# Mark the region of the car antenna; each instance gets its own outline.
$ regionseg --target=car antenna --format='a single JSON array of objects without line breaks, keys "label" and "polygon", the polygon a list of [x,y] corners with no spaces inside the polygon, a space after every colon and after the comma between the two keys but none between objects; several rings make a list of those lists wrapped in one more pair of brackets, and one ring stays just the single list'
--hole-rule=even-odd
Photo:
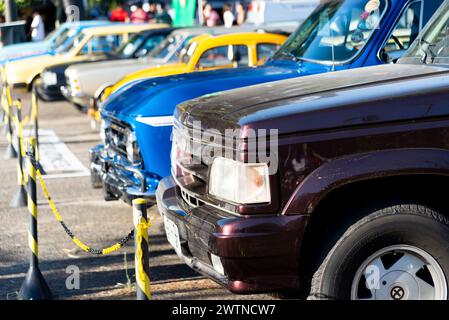
[{"label": "car antenna", "polygon": [[331,34],[332,50],[332,72],[336,71],[335,70],[335,46],[332,36],[332,29],[330,29]]},{"label": "car antenna", "polygon": [[332,65],[332,70],[330,71],[334,72],[335,70],[335,47],[334,40],[332,34],[332,28],[331,26],[329,14],[327,15],[328,19],[328,21],[329,35],[331,43],[331,47]]}]

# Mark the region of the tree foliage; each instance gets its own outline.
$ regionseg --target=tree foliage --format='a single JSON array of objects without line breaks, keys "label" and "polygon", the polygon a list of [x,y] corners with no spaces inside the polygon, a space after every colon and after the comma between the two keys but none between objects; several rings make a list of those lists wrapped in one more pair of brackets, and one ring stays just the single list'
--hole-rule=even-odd
[{"label": "tree foliage", "polygon": [[[16,0],[16,2],[18,9],[27,8],[28,8],[36,4],[40,3],[40,1],[30,0]],[[0,0],[0,12],[4,13],[5,2],[4,0]]]}]

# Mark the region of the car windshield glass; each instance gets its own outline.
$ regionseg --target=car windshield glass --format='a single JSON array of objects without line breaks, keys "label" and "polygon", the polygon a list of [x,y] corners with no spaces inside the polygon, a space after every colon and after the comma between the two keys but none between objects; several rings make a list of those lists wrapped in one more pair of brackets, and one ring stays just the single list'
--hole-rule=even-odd
[{"label": "car windshield glass", "polygon": [[387,10],[387,0],[332,0],[324,3],[317,8],[306,20],[273,57],[273,59],[290,60],[297,61],[302,60],[328,64],[334,62],[338,63],[347,61],[359,53],[371,37],[373,33],[380,25],[380,21]]},{"label": "car windshield glass", "polygon": [[170,36],[147,55],[151,58],[163,60],[169,62],[174,62],[178,61],[180,53],[182,49],[192,37],[186,37],[180,34]]},{"label": "car windshield glass", "polygon": [[449,62],[449,2],[445,2],[439,10],[420,37],[416,40],[408,51],[400,61],[403,62],[412,59],[417,59],[423,63],[448,64]]},{"label": "car windshield glass", "polygon": [[198,44],[196,41],[189,44],[184,48],[180,51],[179,60],[180,63],[188,64],[190,61],[198,46]]},{"label": "car windshield glass", "polygon": [[77,34],[77,30],[75,29],[70,29],[69,32],[64,35],[64,37],[57,41],[60,43],[56,48],[57,53],[61,53],[60,54],[69,52],[71,50],[77,46],[84,39],[85,35],[83,32]]},{"label": "car windshield glass", "polygon": [[116,54],[118,57],[122,58],[126,58],[131,57],[134,53],[142,44],[145,40],[146,36],[142,34],[138,34],[135,36],[129,41],[117,49]]}]

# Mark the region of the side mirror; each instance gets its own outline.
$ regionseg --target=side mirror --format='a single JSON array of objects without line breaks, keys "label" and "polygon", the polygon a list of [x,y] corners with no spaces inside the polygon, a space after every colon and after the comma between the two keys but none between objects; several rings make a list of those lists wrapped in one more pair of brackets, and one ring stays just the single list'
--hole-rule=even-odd
[{"label": "side mirror", "polygon": [[393,64],[397,62],[403,55],[405,52],[405,50],[399,50],[387,52],[383,49],[381,52],[381,60],[386,63]]}]

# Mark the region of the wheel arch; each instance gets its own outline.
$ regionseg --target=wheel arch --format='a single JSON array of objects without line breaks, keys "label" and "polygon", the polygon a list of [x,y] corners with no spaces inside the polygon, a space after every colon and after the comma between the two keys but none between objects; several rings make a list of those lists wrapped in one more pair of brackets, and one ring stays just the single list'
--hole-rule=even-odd
[{"label": "wheel arch", "polygon": [[38,73],[31,76],[27,82],[27,86],[26,88],[28,92],[32,92],[31,91],[33,87],[34,82],[40,78],[41,73]]}]

